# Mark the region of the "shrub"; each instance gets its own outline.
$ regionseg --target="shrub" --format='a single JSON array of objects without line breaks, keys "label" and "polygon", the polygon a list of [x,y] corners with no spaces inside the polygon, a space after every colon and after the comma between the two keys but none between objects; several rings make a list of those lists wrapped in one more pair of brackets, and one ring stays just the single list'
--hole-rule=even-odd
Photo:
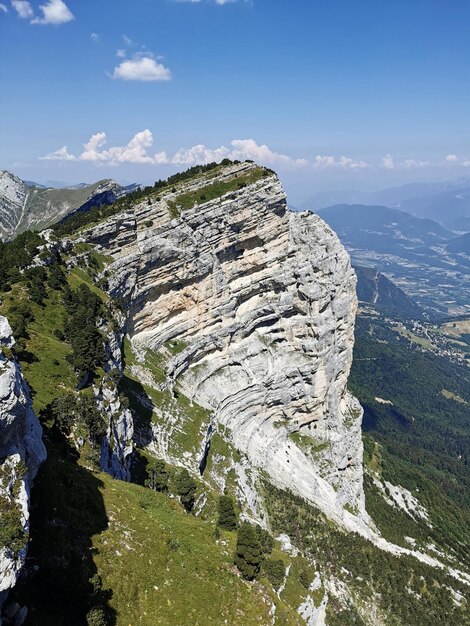
[{"label": "shrub", "polygon": [[180,473],[177,476],[175,485],[177,494],[180,498],[181,502],[186,510],[186,511],[190,512],[194,506],[196,489],[196,484],[195,482],[186,469],[182,469]]},{"label": "shrub", "polygon": [[87,626],[107,626],[108,622],[105,611],[101,606],[96,606],[89,610],[86,617],[87,622]]},{"label": "shrub", "polygon": [[285,569],[283,561],[279,559],[267,559],[263,565],[263,569],[267,577],[270,581],[274,589],[277,591],[283,583],[285,575]]}]

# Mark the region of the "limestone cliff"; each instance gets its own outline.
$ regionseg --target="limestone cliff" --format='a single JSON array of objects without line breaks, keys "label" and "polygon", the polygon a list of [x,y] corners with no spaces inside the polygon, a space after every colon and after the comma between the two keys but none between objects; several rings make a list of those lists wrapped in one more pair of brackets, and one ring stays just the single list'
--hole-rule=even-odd
[{"label": "limestone cliff", "polygon": [[[246,454],[253,466],[265,471],[274,482],[304,496],[340,522],[352,517],[345,506],[366,521],[362,484],[361,408],[346,388],[352,356],[354,320],[356,308],[355,277],[348,256],[335,234],[314,214],[289,212],[278,176],[249,162],[218,169],[208,177],[185,181],[165,193],[148,198],[128,211],[85,231],[82,239],[114,259],[107,272],[110,293],[122,299],[128,312],[127,330],[136,349],[158,350],[165,342],[177,340],[183,348],[168,362],[167,375],[189,397],[213,412],[215,426],[223,425],[235,447]],[[223,192],[208,200],[219,188]]]},{"label": "limestone cliff", "polygon": [[0,498],[2,525],[0,552],[0,609],[8,592],[14,585],[26,558],[27,535],[29,527],[29,502],[31,483],[40,465],[45,460],[46,452],[42,439],[42,430],[38,420],[33,411],[29,391],[17,362],[9,350],[14,344],[11,330],[6,318],[0,316]]}]

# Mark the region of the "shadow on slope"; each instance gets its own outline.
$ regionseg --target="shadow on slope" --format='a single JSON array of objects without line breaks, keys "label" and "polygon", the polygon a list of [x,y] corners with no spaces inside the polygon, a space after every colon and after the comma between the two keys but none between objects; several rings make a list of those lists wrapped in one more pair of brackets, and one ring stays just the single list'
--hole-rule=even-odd
[{"label": "shadow on slope", "polygon": [[103,484],[93,472],[77,464],[77,454],[72,451],[64,437],[54,429],[46,432],[48,458],[39,471],[32,494],[32,503],[30,525],[30,545],[25,573],[10,599],[28,607],[26,626],[81,626],[87,623],[87,616],[93,615],[97,621],[100,615],[102,620],[95,623],[117,624],[115,613],[109,604],[113,591],[102,589],[101,582],[94,560],[92,537],[107,529],[108,521],[100,488]]}]

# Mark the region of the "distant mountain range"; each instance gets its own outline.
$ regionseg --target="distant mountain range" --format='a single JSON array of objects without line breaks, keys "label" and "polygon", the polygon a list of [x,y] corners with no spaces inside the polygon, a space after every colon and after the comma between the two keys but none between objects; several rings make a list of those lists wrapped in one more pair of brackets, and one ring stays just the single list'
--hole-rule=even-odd
[{"label": "distant mountain range", "polygon": [[382,206],[348,205],[343,204],[325,208],[319,211],[320,216],[334,229],[350,253],[354,264],[376,268],[383,273],[430,314],[463,314],[470,308],[470,256],[468,252],[468,239],[457,235],[431,219],[418,218],[403,211]]},{"label": "distant mountain range", "polygon": [[464,177],[456,180],[438,183],[414,183],[386,189],[374,192],[363,192],[355,190],[321,192],[316,194],[300,207],[316,211],[331,205],[342,204],[360,204],[373,206],[379,205],[402,210],[419,217],[430,218],[436,221],[448,229],[462,232],[470,230],[470,177]]},{"label": "distant mountain range", "polygon": [[40,230],[47,227],[75,210],[85,210],[93,206],[109,204],[126,194],[136,189],[139,185],[131,185],[127,187],[122,187],[115,181],[107,179],[93,184],[82,184],[66,188],[48,188],[31,181],[24,181],[8,171],[0,171],[0,240],[8,240],[26,230]]}]

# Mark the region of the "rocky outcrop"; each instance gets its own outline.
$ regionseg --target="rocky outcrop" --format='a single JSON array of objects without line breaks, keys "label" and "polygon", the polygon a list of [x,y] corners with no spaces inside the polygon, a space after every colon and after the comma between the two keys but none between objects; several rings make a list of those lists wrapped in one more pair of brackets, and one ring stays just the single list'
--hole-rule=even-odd
[{"label": "rocky outcrop", "polygon": [[0,516],[2,525],[0,551],[0,609],[9,591],[14,585],[26,558],[26,549],[29,526],[29,504],[31,483],[41,463],[45,460],[46,452],[42,439],[42,429],[32,407],[29,391],[17,362],[10,350],[14,344],[11,329],[6,318],[0,316]]},{"label": "rocky outcrop", "polygon": [[0,241],[10,240],[20,233],[27,230],[40,230],[45,228],[76,211],[86,211],[95,206],[110,204],[139,187],[135,185],[123,187],[113,180],[103,180],[90,185],[84,184],[73,187],[60,189],[41,187],[26,182],[7,171],[0,171]]},{"label": "rocky outcrop", "polygon": [[[108,359],[105,367],[107,374],[101,381],[99,387],[94,391],[100,408],[107,420],[106,434],[102,441],[100,459],[100,465],[101,469],[117,479],[129,481],[131,477],[131,468],[133,449],[134,426],[132,413],[128,407],[123,405],[118,390],[117,384],[122,374],[122,354],[121,349],[123,337],[122,333],[108,329],[107,337]],[[116,322],[121,325],[125,320],[121,318]]]},{"label": "rocky outcrop", "polygon": [[22,217],[28,196],[28,189],[25,183],[16,176],[6,171],[0,171],[0,241],[9,239],[15,231]]},{"label": "rocky outcrop", "polygon": [[212,200],[179,212],[178,205],[182,195],[201,191],[199,198],[205,199],[204,185],[222,185],[258,171],[254,164],[245,163],[222,168],[209,182],[199,178],[181,184],[169,193],[148,199],[129,211],[86,231],[82,238],[115,259],[107,271],[110,292],[124,301],[129,312],[127,328],[135,347],[156,350],[170,340],[179,340],[185,347],[169,361],[168,376],[188,396],[213,411],[215,422],[225,426],[235,447],[246,453],[254,466],[265,471],[276,484],[289,488],[318,505],[338,521],[352,516],[344,507],[366,520],[362,482],[361,408],[346,388],[352,356],[354,320],[356,308],[355,277],[347,254],[332,230],[315,214],[289,212],[280,182],[274,174],[266,171],[247,187],[243,185]]}]

